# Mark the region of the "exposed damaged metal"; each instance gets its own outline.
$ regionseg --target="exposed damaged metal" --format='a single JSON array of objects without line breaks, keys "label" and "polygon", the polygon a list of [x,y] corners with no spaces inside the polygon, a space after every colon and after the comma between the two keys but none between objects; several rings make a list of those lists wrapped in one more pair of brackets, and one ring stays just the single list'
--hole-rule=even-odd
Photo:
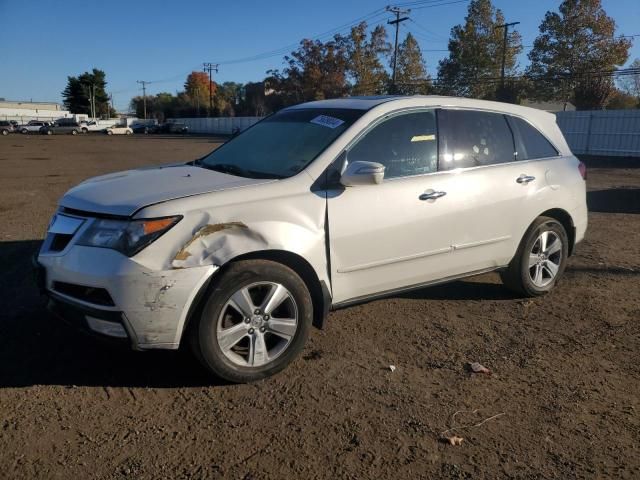
[{"label": "exposed damaged metal", "polygon": [[171,264],[173,268],[185,268],[204,265],[221,264],[235,252],[240,252],[251,248],[251,244],[266,248],[268,243],[264,236],[252,230],[245,223],[235,221],[216,224],[208,224],[198,229],[191,239],[177,252]]}]

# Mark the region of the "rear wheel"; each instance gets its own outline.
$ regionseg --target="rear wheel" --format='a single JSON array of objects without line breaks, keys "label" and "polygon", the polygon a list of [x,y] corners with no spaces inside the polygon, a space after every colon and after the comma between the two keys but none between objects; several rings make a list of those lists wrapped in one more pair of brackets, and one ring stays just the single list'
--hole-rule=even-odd
[{"label": "rear wheel", "polygon": [[23,134],[28,134],[28,130],[26,129],[22,129],[21,132]]},{"label": "rear wheel", "polygon": [[113,135],[113,132],[109,130],[106,131],[107,135]]},{"label": "rear wheel", "polygon": [[71,131],[72,136],[73,135],[77,135],[78,133],[78,131],[74,129]]},{"label": "rear wheel", "polygon": [[305,284],[294,271],[279,263],[263,260],[249,260],[232,263],[220,277],[215,280],[197,323],[190,328],[191,344],[195,354],[211,372],[228,381],[242,383],[255,381],[270,376],[284,369],[301,351],[309,334],[313,313],[311,297]]},{"label": "rear wheel", "polygon": [[559,280],[565,269],[568,256],[569,243],[567,234],[562,224],[550,217],[539,217],[529,228],[521,242],[516,254],[506,271],[501,273],[503,283],[510,289],[520,294],[528,296],[538,296],[549,292]]},{"label": "rear wheel", "polygon": [[9,133],[8,130],[2,130],[1,132],[3,136],[9,135],[7,134]]},{"label": "rear wheel", "polygon": [[126,133],[126,135],[131,135],[133,132],[129,130],[127,130]]},{"label": "rear wheel", "polygon": [[50,130],[47,130],[46,133],[47,135],[51,135],[54,133]]}]

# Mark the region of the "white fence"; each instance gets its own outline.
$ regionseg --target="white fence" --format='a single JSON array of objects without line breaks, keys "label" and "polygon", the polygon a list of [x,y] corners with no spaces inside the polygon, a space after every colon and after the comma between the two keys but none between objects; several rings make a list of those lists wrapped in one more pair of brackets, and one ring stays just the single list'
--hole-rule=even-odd
[{"label": "white fence", "polygon": [[578,154],[640,157],[640,110],[633,110],[570,111],[557,113],[557,122],[573,152]]},{"label": "white fence", "polygon": [[188,126],[190,133],[200,133],[213,134],[230,135],[236,130],[242,131],[263,118],[264,117],[216,117],[212,118],[189,118],[169,119],[167,121],[183,123]]}]

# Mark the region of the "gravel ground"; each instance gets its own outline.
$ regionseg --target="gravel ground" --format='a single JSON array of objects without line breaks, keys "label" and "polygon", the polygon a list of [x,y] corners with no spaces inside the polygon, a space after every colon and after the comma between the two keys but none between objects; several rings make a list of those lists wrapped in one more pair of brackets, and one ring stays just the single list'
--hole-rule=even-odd
[{"label": "gravel ground", "polygon": [[[313,332],[303,356],[278,376],[252,385],[226,385],[211,379],[186,352],[137,353],[104,345],[85,337],[50,317],[30,279],[29,256],[37,247],[59,197],[71,186],[90,176],[143,165],[193,159],[215,147],[217,140],[203,137],[11,136],[1,138],[0,248],[0,477],[17,479],[220,478],[258,479],[275,478],[488,478],[640,478],[640,161],[588,158],[590,222],[587,238],[571,259],[563,281],[549,296],[532,300],[515,297],[502,287],[496,274],[485,275],[330,313],[327,330]],[[465,439],[459,447],[438,441],[442,432],[454,426],[474,425],[499,414],[482,425],[452,432]],[[477,360],[493,371],[492,375],[470,374],[464,364]]]}]

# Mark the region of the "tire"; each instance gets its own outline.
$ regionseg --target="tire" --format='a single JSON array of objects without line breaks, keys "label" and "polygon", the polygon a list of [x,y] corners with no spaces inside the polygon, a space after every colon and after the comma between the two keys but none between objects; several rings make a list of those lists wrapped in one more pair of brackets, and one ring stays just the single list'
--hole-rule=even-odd
[{"label": "tire", "polygon": [[130,131],[126,131],[126,135],[130,135],[133,133]]},{"label": "tire", "polygon": [[51,135],[54,133],[50,130],[47,130],[46,133],[47,135]]},{"label": "tire", "polygon": [[7,131],[9,130],[2,130],[1,132],[3,136],[7,136],[9,132]]},{"label": "tire", "polygon": [[71,131],[72,136],[73,135],[77,135],[78,133],[78,131],[74,129]]},{"label": "tire", "polygon": [[112,132],[108,130],[107,133],[107,135],[113,135],[113,132]]},{"label": "tire", "polygon": [[23,134],[28,134],[28,130],[26,129],[22,129],[21,132]]},{"label": "tire", "polygon": [[83,134],[87,134],[88,133],[88,129],[86,128],[82,128],[82,132]]},{"label": "tire", "polygon": [[[313,308],[310,294],[304,282],[293,270],[279,263],[265,260],[248,260],[231,263],[212,284],[197,320],[190,326],[189,339],[194,354],[210,372],[225,380],[236,383],[248,383],[273,375],[282,370],[298,356],[307,340],[313,317]],[[277,299],[272,307],[266,299],[271,295]],[[233,305],[232,297],[239,300]],[[260,354],[266,352],[266,357]]]},{"label": "tire", "polygon": [[[567,232],[561,223],[551,217],[539,217],[534,221],[525,234],[514,257],[506,270],[500,274],[505,286],[516,293],[530,297],[540,296],[549,292],[559,281],[565,269],[568,257],[569,243]],[[559,245],[554,242],[560,241]]]}]

